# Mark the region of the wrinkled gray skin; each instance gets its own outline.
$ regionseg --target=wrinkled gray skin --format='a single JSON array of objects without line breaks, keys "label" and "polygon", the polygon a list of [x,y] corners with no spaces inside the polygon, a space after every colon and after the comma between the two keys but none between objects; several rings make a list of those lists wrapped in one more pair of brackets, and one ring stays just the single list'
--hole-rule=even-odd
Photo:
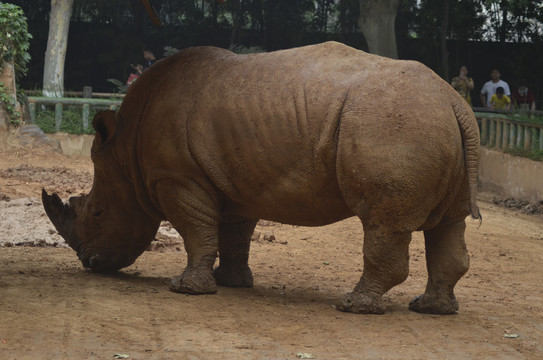
[{"label": "wrinkled gray skin", "polygon": [[[461,97],[432,71],[417,62],[383,59],[334,42],[265,54],[237,55],[222,49],[206,47],[188,49],[154,64],[129,90],[120,110],[98,113],[92,123],[97,132],[91,152],[96,174],[90,195],[71,199],[65,206],[57,196],[43,193],[44,206],[51,220],[78,255],[84,266],[100,272],[114,271],[133,263],[152,241],[162,218],[169,220],[183,237],[189,262],[182,274],[172,280],[172,291],[194,294],[215,293],[218,285],[248,287],[254,283],[248,264],[250,238],[258,219],[310,226],[329,224],[351,216],[359,216],[364,228],[364,269],[359,284],[340,303],[338,309],[358,313],[384,313],[382,295],[408,277],[408,249],[412,231],[424,231],[429,278],[425,293],[411,301],[410,309],[420,312],[444,314],[457,312],[458,306],[452,289],[470,266],[464,240],[465,216],[480,217],[475,198],[479,137],[475,116]],[[212,271],[218,254],[219,266]]]}]

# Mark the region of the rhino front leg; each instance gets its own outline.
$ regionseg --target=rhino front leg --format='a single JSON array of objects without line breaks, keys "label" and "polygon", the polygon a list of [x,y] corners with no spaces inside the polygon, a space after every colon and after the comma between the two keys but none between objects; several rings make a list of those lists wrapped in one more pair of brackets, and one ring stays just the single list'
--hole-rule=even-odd
[{"label": "rhino front leg", "polygon": [[411,233],[400,233],[381,228],[376,228],[370,229],[364,228],[364,244],[363,248],[364,256],[364,265],[362,277],[353,292],[346,295],[338,306],[338,310],[348,312],[368,314],[382,314],[386,311],[382,298],[383,295],[394,286],[401,283],[407,278],[409,270],[409,252],[408,250],[411,239]]},{"label": "rhino front leg", "polygon": [[175,292],[193,294],[208,294],[217,292],[217,286],[212,270],[218,253],[218,233],[219,215],[217,201],[209,195],[214,193],[209,189],[205,190],[199,185],[193,182],[181,183],[167,179],[159,181],[156,188],[161,208],[169,222],[173,225],[183,238],[188,260],[187,265],[182,274],[172,279],[170,289]]},{"label": "rhino front leg", "polygon": [[253,287],[253,278],[252,273],[248,265],[248,261],[251,237],[258,220],[249,219],[242,217],[230,217],[221,219],[219,226],[219,266],[215,269],[214,274],[218,285],[232,287]]},{"label": "rhino front leg", "polygon": [[458,305],[453,291],[454,287],[458,281],[467,271],[469,267],[469,257],[464,240],[465,224],[465,220],[457,223],[440,225],[430,230],[424,231],[425,239],[427,268],[428,272],[428,281],[425,293],[415,298],[410,304],[410,309],[414,311],[422,313],[443,314],[451,314],[458,311]]}]

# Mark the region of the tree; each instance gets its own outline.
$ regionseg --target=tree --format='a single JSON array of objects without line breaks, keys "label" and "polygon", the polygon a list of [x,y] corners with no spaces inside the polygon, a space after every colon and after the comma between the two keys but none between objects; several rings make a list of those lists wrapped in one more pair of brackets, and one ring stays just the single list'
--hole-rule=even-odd
[{"label": "tree", "polygon": [[395,20],[400,0],[359,0],[360,9],[360,13],[358,22],[361,29],[368,44],[369,52],[380,55],[392,58],[398,58],[397,52],[395,32]]},{"label": "tree", "polygon": [[450,9],[450,0],[443,0],[443,8],[441,25],[440,30],[440,38],[441,60],[443,74],[443,78],[449,82],[449,53],[447,47],[447,40],[449,19]]},{"label": "tree", "polygon": [[30,35],[27,29],[27,21],[21,9],[16,5],[0,3],[0,127],[7,127],[8,123],[16,124],[20,123],[21,114],[19,105],[16,98],[16,79],[21,75],[25,74],[30,56],[28,52]]},{"label": "tree", "polygon": [[43,96],[59,98],[64,96],[64,67],[67,48],[69,27],[73,4],[74,0],[51,0],[51,8],[49,24],[49,34],[45,56],[45,60],[43,82]]},{"label": "tree", "polygon": [[543,34],[541,32],[541,22],[543,19],[543,8],[540,0],[483,0],[484,5],[489,16],[489,26],[487,30],[487,37],[491,39],[503,43],[507,41],[520,42],[535,42],[539,40]]}]

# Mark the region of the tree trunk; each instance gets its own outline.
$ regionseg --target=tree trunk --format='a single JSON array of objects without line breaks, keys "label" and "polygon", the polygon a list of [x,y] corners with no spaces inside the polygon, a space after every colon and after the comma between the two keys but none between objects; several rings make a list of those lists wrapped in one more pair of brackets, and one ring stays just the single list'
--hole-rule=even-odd
[{"label": "tree trunk", "polygon": [[236,45],[240,44],[241,21],[241,0],[232,0],[232,16],[233,22],[231,35],[230,40],[230,48],[232,48]]},{"label": "tree trunk", "polygon": [[72,10],[73,0],[51,0],[51,10],[49,24],[49,32],[45,60],[43,84],[43,92],[44,96],[58,98],[63,97],[64,91],[64,66],[67,47],[68,35],[71,14]]},{"label": "tree trunk", "polygon": [[[14,64],[12,59],[12,61],[5,61],[3,68],[0,68],[0,83],[3,83],[4,89],[10,97],[12,97],[15,101],[15,110],[21,113],[21,109],[20,105],[17,101],[16,91],[15,70]],[[0,130],[5,130],[9,127],[10,121],[9,116],[7,112],[0,102]],[[18,120],[21,121],[21,118]]]},{"label": "tree trunk", "polygon": [[360,13],[358,22],[366,40],[371,53],[396,59],[398,57],[397,52],[395,33],[395,20],[400,0],[359,0],[360,8]]},{"label": "tree trunk", "polygon": [[444,0],[443,9],[443,18],[440,30],[440,42],[441,52],[442,74],[443,77],[448,83],[449,79],[449,55],[447,47],[447,36],[449,19],[450,7],[450,0]]}]

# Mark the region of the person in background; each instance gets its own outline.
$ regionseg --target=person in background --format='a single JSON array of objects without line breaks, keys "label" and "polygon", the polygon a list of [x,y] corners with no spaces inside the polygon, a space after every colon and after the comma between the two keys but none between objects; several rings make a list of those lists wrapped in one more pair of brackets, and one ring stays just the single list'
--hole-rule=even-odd
[{"label": "person in background", "polygon": [[527,82],[523,79],[521,82],[519,87],[514,91],[512,95],[514,102],[518,107],[519,109],[527,111],[535,111],[535,97],[533,91],[527,87]]},{"label": "person in background", "polygon": [[137,71],[137,75],[140,75],[156,61],[156,59],[153,53],[149,48],[145,48],[143,51],[144,62],[143,65],[139,64],[135,66],[131,66]]},{"label": "person in background", "polygon": [[485,83],[481,91],[480,98],[483,106],[490,108],[491,106],[490,101],[493,95],[496,94],[497,87],[502,87],[504,90],[504,95],[509,97],[511,94],[509,86],[506,82],[500,79],[501,73],[496,69],[491,70],[491,80]]},{"label": "person in background", "polygon": [[472,107],[471,95],[470,97],[470,92],[474,87],[474,82],[472,78],[467,76],[468,70],[466,66],[460,66],[459,76],[453,78],[451,84],[451,85],[466,101]]},{"label": "person in background", "polygon": [[491,103],[491,109],[509,110],[511,106],[511,102],[510,98],[506,95],[504,93],[504,88],[500,86],[501,87],[497,87],[496,92],[494,95],[492,95],[490,103]]},{"label": "person in background", "polygon": [[128,79],[126,83],[126,85],[130,86],[134,81],[138,79],[141,74],[156,61],[156,59],[154,55],[150,49],[147,48],[143,50],[144,62],[143,66],[142,64],[135,65],[131,65],[132,67],[136,72],[130,74]]}]

